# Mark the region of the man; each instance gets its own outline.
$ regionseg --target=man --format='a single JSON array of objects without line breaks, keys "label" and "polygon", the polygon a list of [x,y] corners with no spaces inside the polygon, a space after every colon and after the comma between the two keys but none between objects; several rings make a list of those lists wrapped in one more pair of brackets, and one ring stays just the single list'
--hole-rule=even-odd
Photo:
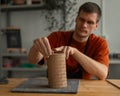
[{"label": "man", "polygon": [[93,34],[93,31],[97,29],[98,27],[98,23],[100,19],[101,15],[101,11],[100,7],[96,4],[92,2],[85,2],[79,9],[78,14],[76,19],[76,23],[75,30],[73,31],[67,31],[59,32],[61,31],[51,33],[48,37],[40,38],[36,39],[29,53],[29,61],[36,64],[40,62],[43,58],[44,57],[49,58],[50,55],[55,53],[53,52],[56,51],[63,51],[66,55],[67,76],[69,78],[75,78],[90,79],[94,76],[98,78],[99,79],[103,80],[107,77],[109,62],[109,52],[107,42],[102,38]]}]

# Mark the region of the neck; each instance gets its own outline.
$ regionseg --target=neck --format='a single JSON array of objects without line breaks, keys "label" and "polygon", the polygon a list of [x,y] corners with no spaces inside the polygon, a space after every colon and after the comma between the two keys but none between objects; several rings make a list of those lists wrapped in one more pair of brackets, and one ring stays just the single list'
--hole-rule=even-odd
[{"label": "neck", "polygon": [[74,33],[73,36],[74,39],[79,42],[86,42],[87,41],[89,36],[80,36]]}]

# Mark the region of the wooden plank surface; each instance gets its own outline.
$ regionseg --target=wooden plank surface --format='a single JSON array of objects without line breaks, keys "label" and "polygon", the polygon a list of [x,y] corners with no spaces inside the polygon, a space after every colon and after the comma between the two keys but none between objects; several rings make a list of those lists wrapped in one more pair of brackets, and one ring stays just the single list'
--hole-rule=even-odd
[{"label": "wooden plank surface", "polygon": [[[103,80],[81,80],[79,84],[78,93],[76,94],[55,94],[49,93],[51,94],[45,93],[12,93],[11,90],[16,87],[20,84],[24,82],[24,81],[28,79],[23,78],[19,79],[21,78],[11,78],[13,79],[9,79],[9,83],[7,84],[0,84],[0,96],[120,96],[120,90],[109,83],[107,81]],[[120,81],[119,79],[118,81]]]},{"label": "wooden plank surface", "polygon": [[112,79],[113,80],[109,79],[107,81],[114,86],[120,89],[120,80]]}]

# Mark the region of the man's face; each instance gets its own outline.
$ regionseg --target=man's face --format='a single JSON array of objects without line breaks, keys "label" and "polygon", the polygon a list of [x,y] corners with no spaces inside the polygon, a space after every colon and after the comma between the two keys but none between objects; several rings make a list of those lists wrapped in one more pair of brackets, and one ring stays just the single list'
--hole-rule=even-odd
[{"label": "man's face", "polygon": [[88,37],[92,32],[94,30],[98,27],[97,18],[98,14],[97,16],[97,13],[87,13],[83,11],[82,10],[78,16],[77,15],[76,22],[76,31],[75,29],[76,35],[77,35],[81,37]]}]

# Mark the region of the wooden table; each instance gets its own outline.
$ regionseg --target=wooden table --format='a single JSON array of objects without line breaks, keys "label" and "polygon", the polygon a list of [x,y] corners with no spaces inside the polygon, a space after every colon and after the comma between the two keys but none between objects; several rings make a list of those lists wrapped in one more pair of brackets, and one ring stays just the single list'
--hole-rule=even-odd
[{"label": "wooden table", "polygon": [[[112,84],[109,83],[110,83],[104,80],[80,80],[80,83],[79,83],[78,93],[77,94],[48,94],[49,93],[45,94],[45,93],[13,93],[9,91],[19,85],[20,83],[22,83],[24,80],[26,80],[25,78],[22,78],[20,79],[20,78],[12,78],[12,79],[9,79],[9,83],[8,84],[0,84],[0,96],[120,96],[120,89],[112,85]],[[119,82],[120,83],[120,80],[117,79],[117,82]],[[113,81],[116,81],[116,80],[113,80]],[[112,79],[111,80],[112,81]]]}]

